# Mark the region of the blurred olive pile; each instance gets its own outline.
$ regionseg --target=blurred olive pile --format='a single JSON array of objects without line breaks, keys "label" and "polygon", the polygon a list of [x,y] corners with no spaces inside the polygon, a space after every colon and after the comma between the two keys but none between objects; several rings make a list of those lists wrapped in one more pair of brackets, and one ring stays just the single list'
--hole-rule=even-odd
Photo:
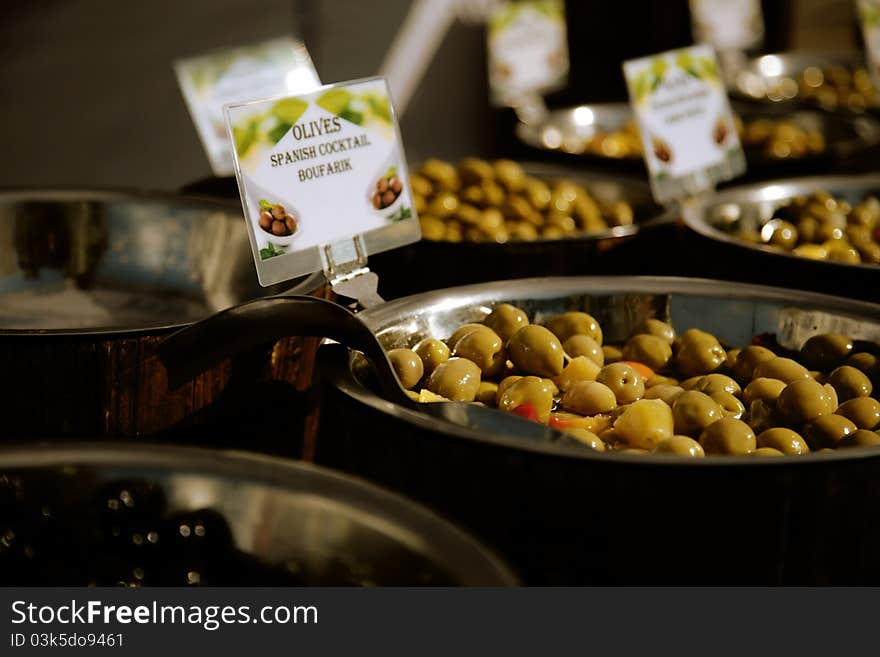
[{"label": "blurred olive pile", "polygon": [[794,199],[791,203],[777,209],[773,218],[763,226],[760,232],[740,231],[739,236],[750,241],[763,243],[804,257],[856,264],[880,264],[880,201],[874,196],[870,196],[854,207],[845,201],[834,198],[826,192],[819,192],[808,197]]},{"label": "blurred olive pile", "polygon": [[823,68],[809,67],[804,70],[798,81],[799,93],[801,97],[814,100],[822,108],[830,110],[845,109],[860,112],[870,107],[876,107],[880,104],[869,73],[865,68],[860,67],[853,70],[838,65]]},{"label": "blurred olive pile", "polygon": [[824,134],[819,130],[805,127],[790,119],[777,120],[762,118],[743,123],[739,116],[734,116],[736,125],[743,146],[748,149],[759,149],[765,158],[781,160],[801,158],[810,155],[817,155],[825,152],[826,144]]},{"label": "blurred olive pile", "polygon": [[640,158],[642,154],[642,146],[639,131],[635,121],[629,119],[622,129],[613,131],[596,130],[593,136],[585,143],[583,148],[580,152],[588,153],[595,156],[615,159]]},{"label": "blurred olive pile", "polygon": [[[826,140],[822,131],[804,126],[793,119],[758,118],[745,121],[738,115],[734,113],[734,119],[741,142],[746,149],[760,152],[763,157],[776,160],[795,159],[823,153],[826,149]],[[621,130],[610,131],[598,130],[587,140],[568,140],[560,143],[559,148],[564,151],[579,154],[588,154],[603,158],[618,159],[636,159],[642,157],[642,146],[637,125],[630,119]]]},{"label": "blurred olive pile", "polygon": [[809,66],[796,76],[779,76],[766,79],[757,78],[748,73],[743,73],[738,85],[744,93],[752,97],[777,102],[789,101],[794,99],[810,101],[827,110],[844,110],[858,112],[880,105],[870,74],[864,67],[849,68],[841,65],[831,65],[826,67]]},{"label": "blurred olive pile", "polygon": [[568,312],[547,319],[543,325],[532,323],[524,311],[509,304],[500,304],[480,323],[464,324],[444,341],[428,337],[410,347],[391,350],[388,354],[401,382],[420,403],[448,400],[482,403],[564,431],[574,442],[594,449],[700,457],[707,454],[768,456],[799,455],[823,449],[880,445],[880,402],[873,391],[880,380],[880,344],[852,340],[843,335],[825,334],[810,337],[798,351],[788,351],[771,341],[738,349],[724,346],[711,334],[691,328],[678,335],[670,325],[652,318],[643,322],[623,345],[604,345],[602,326],[586,312]]},{"label": "blurred olive pile", "polygon": [[528,241],[540,239],[556,239],[604,232],[611,227],[632,224],[634,220],[633,208],[624,201],[605,203],[592,196],[583,186],[568,180],[546,181],[527,175],[519,164],[510,160],[497,160],[491,163],[477,158],[465,158],[458,166],[436,159],[427,160],[411,177],[415,208],[418,213],[424,239],[453,242],[470,241],[504,243],[510,241]]}]

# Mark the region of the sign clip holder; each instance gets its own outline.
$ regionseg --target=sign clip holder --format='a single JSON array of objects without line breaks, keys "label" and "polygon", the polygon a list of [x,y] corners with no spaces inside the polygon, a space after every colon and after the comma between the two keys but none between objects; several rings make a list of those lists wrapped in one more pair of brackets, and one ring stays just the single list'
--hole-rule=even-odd
[{"label": "sign clip holder", "polygon": [[361,235],[357,235],[352,238],[322,245],[319,249],[323,266],[323,271],[334,292],[342,296],[355,299],[361,307],[367,308],[384,303],[384,299],[378,294],[378,275],[370,270],[367,264],[366,249]]}]

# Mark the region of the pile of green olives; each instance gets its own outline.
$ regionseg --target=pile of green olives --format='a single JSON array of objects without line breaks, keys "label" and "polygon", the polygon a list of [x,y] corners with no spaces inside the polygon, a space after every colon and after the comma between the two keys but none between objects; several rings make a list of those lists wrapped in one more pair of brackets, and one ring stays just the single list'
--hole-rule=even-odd
[{"label": "pile of green olives", "polygon": [[476,158],[465,158],[458,166],[436,159],[428,159],[410,178],[423,236],[426,240],[455,242],[470,241],[504,243],[510,241],[530,241],[540,239],[558,239],[584,234],[602,233],[611,227],[632,224],[634,220],[633,208],[623,200],[605,203],[591,195],[583,186],[568,180],[549,182],[527,175],[517,162],[503,159],[490,162]]},{"label": "pile of green olives", "polygon": [[880,345],[830,333],[811,336],[798,351],[787,350],[768,338],[742,348],[730,348],[711,334],[693,327],[678,334],[669,323],[651,318],[640,323],[624,344],[605,344],[601,324],[587,312],[573,311],[532,321],[521,308],[500,303],[480,322],[464,324],[443,340],[429,336],[408,347],[387,352],[400,381],[414,400],[426,403],[445,400],[480,403],[555,427],[591,449],[693,457],[724,455],[778,457],[839,448],[880,446],[880,405],[876,391],[880,378]]},{"label": "pile of green olives", "polygon": [[854,206],[823,191],[819,191],[809,196],[795,198],[775,211],[773,218],[762,227],[760,232],[740,231],[738,236],[750,241],[764,244],[808,258],[855,264],[880,264],[880,200],[872,194]]},{"label": "pile of green olives", "polygon": [[[794,118],[779,119],[762,117],[745,120],[734,112],[733,117],[735,126],[743,147],[749,152],[757,151],[765,158],[773,160],[786,160],[821,154],[826,151],[826,140],[823,131],[806,125]],[[615,159],[638,159],[642,157],[642,145],[637,123],[629,119],[619,130],[606,130],[597,129],[589,139],[564,139],[555,147],[566,152],[580,154],[585,153],[599,157]]]}]

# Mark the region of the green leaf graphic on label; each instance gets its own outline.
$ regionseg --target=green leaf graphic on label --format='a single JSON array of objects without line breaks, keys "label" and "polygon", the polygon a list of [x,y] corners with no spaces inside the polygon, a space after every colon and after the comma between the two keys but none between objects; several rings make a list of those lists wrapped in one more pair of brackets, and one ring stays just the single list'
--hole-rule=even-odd
[{"label": "green leaf graphic on label", "polygon": [[411,218],[412,216],[411,208],[407,207],[403,207],[397,212],[388,217],[388,222],[396,222]]},{"label": "green leaf graphic on label", "polygon": [[245,127],[233,126],[233,136],[236,150],[240,156],[244,156],[257,139],[257,123],[251,120]]},{"label": "green leaf graphic on label", "polygon": [[349,108],[347,108],[338,113],[339,117],[349,121],[358,125],[362,125],[364,121],[364,117],[363,113],[352,110]]},{"label": "green leaf graphic on label", "polygon": [[284,247],[279,245],[276,245],[270,242],[267,247],[260,249],[260,254],[262,261],[277,256],[284,255],[286,251]]},{"label": "green leaf graphic on label", "polygon": [[708,80],[716,80],[719,78],[719,74],[716,63],[712,58],[706,57],[700,57],[697,61],[703,73],[703,77]]},{"label": "green leaf graphic on label", "polygon": [[267,132],[267,136],[273,144],[277,144],[287,133],[292,128],[291,124],[285,122],[281,122]]},{"label": "green leaf graphic on label", "polygon": [[679,54],[676,58],[676,65],[680,68],[697,77],[700,75],[694,73],[695,69],[693,60],[689,52],[684,52]]},{"label": "green leaf graphic on label", "polygon": [[264,199],[260,199],[258,202],[261,209],[271,211],[273,204],[268,201]]},{"label": "green leaf graphic on label", "polygon": [[318,105],[332,114],[339,115],[347,108],[353,97],[353,95],[346,89],[337,88],[329,90],[323,94],[317,101]]},{"label": "green leaf graphic on label", "polygon": [[369,94],[364,97],[373,114],[387,123],[391,123],[391,110],[389,101],[387,97],[374,94]]},{"label": "green leaf graphic on label", "polygon": [[662,79],[666,72],[667,68],[667,64],[664,58],[659,57],[653,59],[651,63],[651,73],[658,78]]},{"label": "green leaf graphic on label", "polygon": [[308,107],[308,102],[295,98],[285,98],[275,103],[271,110],[271,114],[283,122],[292,125],[296,123]]}]

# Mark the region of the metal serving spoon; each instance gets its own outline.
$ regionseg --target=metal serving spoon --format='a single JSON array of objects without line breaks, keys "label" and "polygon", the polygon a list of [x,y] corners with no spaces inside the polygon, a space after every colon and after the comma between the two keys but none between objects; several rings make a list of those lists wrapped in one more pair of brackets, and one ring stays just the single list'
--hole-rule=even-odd
[{"label": "metal serving spoon", "polygon": [[157,347],[157,353],[167,371],[169,387],[176,388],[232,355],[294,335],[329,338],[363,353],[374,369],[380,394],[388,401],[424,412],[455,424],[491,433],[534,440],[567,443],[573,442],[563,432],[500,410],[464,402],[448,402],[418,403],[411,399],[401,385],[383,347],[370,329],[354,313],[335,303],[310,296],[283,295],[258,299],[229,308],[171,334]]}]

